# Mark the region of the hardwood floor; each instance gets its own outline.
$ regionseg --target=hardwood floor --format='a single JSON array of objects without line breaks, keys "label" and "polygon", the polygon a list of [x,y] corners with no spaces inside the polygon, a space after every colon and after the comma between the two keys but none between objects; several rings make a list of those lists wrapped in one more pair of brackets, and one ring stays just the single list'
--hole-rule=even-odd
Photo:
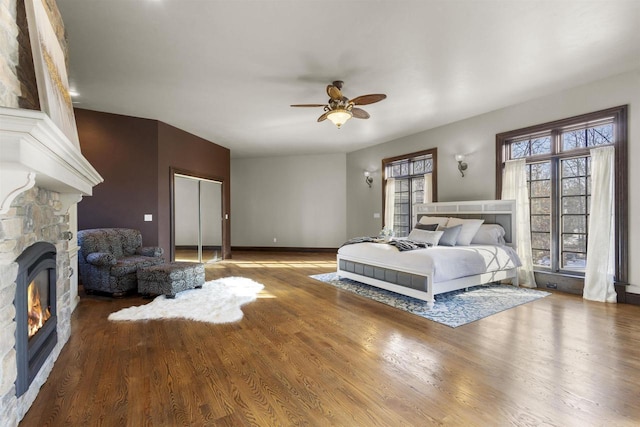
[{"label": "hardwood floor", "polygon": [[[198,253],[197,249],[189,249],[175,248],[175,261],[182,262],[198,262]],[[202,259],[204,263],[208,264],[220,261],[221,259],[221,251],[218,249],[208,249],[204,248],[202,252]]]},{"label": "hardwood floor", "polygon": [[281,425],[338,426],[459,425],[632,426],[640,422],[640,306],[589,303],[576,296],[558,293],[455,329],[444,326],[310,279],[308,275],[334,271],[336,262],[332,254],[233,252],[234,259],[207,266],[207,279],[231,276],[249,277],[266,285],[258,300],[243,307],[245,317],[238,323],[218,325],[176,320],[117,323],[107,321],[108,314],[121,308],[147,302],[136,296],[118,300],[84,295],[72,318],[72,334],[51,374],[20,426],[277,426]]}]

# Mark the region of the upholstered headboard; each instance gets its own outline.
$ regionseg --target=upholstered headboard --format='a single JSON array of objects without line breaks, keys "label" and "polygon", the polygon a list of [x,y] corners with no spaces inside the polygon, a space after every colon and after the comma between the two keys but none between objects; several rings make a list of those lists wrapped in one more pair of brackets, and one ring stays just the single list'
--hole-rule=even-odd
[{"label": "upholstered headboard", "polygon": [[468,219],[484,219],[486,224],[500,224],[505,230],[505,241],[510,246],[515,247],[516,243],[516,207],[515,200],[484,200],[480,201],[440,202],[414,205],[413,210],[414,213],[413,224],[416,224],[422,216],[454,217]]}]

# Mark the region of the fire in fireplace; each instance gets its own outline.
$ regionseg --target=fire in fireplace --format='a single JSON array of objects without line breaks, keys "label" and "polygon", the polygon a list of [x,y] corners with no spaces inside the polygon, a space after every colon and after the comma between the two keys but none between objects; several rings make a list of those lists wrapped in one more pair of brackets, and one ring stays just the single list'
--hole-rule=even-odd
[{"label": "fire in fireplace", "polygon": [[18,258],[17,262],[19,267],[16,282],[16,296],[14,302],[16,313],[16,352],[17,366],[16,393],[18,397],[26,392],[42,365],[57,343],[56,288],[56,250],[54,245],[44,242],[39,242],[27,248]]},{"label": "fire in fireplace", "polygon": [[28,309],[27,313],[28,319],[28,339],[36,334],[50,317],[51,315],[49,300],[49,283],[48,272],[43,270],[34,279],[29,285],[27,291],[27,303]]}]

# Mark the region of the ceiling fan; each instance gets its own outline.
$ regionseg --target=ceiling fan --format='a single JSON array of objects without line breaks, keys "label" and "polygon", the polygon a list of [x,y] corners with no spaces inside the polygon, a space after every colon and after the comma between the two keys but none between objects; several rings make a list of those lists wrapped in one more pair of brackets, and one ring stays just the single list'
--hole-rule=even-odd
[{"label": "ceiling fan", "polygon": [[327,86],[326,91],[330,98],[327,104],[294,104],[290,107],[324,107],[324,113],[316,120],[319,122],[329,119],[339,128],[348,120],[352,117],[363,119],[367,119],[371,116],[365,110],[355,107],[357,105],[366,105],[375,103],[384,100],[387,96],[384,94],[371,94],[359,96],[350,100],[342,94],[341,90],[344,82],[338,80]]}]

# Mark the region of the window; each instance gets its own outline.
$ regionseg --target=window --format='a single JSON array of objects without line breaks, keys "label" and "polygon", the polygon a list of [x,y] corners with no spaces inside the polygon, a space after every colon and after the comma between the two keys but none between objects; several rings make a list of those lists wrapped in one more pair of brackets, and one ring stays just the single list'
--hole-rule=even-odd
[{"label": "window", "polygon": [[[382,167],[385,174],[385,182],[383,198],[383,210],[388,213],[393,211],[393,225],[394,235],[400,237],[407,236],[412,228],[413,204],[420,204],[425,202],[425,175],[431,174],[431,196],[427,195],[427,200],[436,201],[436,171],[437,149],[431,149],[423,151],[382,160]],[[387,202],[387,186],[391,182],[388,178],[393,178],[393,209],[388,210],[386,206]],[[389,220],[385,217],[385,227],[389,224]]]},{"label": "window", "polygon": [[616,281],[626,281],[627,269],[627,245],[625,232],[627,223],[627,176],[626,157],[627,143],[626,120],[626,105],[593,113],[496,135],[497,148],[496,189],[498,197],[501,193],[502,171],[505,161],[520,158],[527,159],[527,179],[530,201],[531,241],[534,266],[536,270],[569,275],[583,275],[586,267],[588,238],[589,206],[591,199],[591,163],[590,149],[599,146],[613,145],[615,149],[616,203],[615,223],[616,231]]}]

